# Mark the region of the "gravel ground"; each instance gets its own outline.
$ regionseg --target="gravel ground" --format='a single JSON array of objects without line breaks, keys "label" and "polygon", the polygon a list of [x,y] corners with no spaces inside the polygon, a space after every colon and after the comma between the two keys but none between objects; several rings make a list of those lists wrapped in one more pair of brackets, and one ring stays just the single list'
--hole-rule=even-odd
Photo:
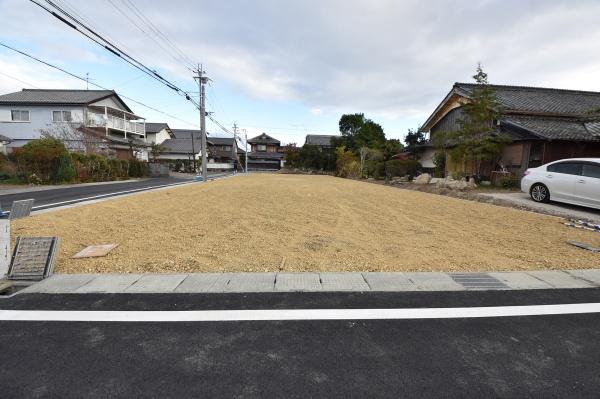
[{"label": "gravel ground", "polygon": [[[566,227],[559,218],[482,203],[327,176],[251,174],[195,185],[178,187],[34,216],[16,221],[12,230],[14,235],[58,235],[63,239],[56,271],[63,273],[155,272],[302,271],[475,271],[598,267],[600,255],[570,246],[565,241],[576,240],[600,247],[600,234]],[[75,259],[69,258],[87,245],[115,243],[120,245],[105,258]]]}]

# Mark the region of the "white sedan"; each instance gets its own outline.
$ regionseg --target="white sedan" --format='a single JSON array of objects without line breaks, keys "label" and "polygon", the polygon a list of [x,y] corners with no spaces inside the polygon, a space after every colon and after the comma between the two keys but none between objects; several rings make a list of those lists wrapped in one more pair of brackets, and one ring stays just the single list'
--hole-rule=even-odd
[{"label": "white sedan", "polygon": [[521,190],[529,194],[534,201],[543,202],[554,201],[600,209],[600,158],[574,158],[572,159],[564,159],[546,164],[536,168],[527,169],[521,181]]}]

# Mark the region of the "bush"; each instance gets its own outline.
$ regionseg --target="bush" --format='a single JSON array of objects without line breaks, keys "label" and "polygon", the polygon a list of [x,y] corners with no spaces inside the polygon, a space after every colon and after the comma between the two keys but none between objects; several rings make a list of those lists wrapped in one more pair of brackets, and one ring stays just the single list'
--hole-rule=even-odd
[{"label": "bush", "polygon": [[512,176],[503,176],[498,179],[500,186],[506,189],[514,188],[518,186],[519,180],[516,178]]},{"label": "bush", "polygon": [[32,175],[35,175],[37,181],[53,183],[56,182],[56,173],[63,156],[68,156],[68,153],[64,145],[61,141],[54,138],[41,138],[43,139],[33,140],[22,147],[14,150],[13,154],[17,164],[17,169],[19,174],[28,178]]},{"label": "bush", "polygon": [[389,177],[402,177],[407,175],[412,176],[416,176],[418,172],[421,168],[421,164],[417,161],[413,159],[396,159],[387,162],[387,171]]},{"label": "bush", "polygon": [[76,177],[76,173],[72,161],[71,157],[69,153],[65,153],[60,156],[58,162],[58,167],[55,175],[53,181],[57,183],[64,183],[73,182]]}]

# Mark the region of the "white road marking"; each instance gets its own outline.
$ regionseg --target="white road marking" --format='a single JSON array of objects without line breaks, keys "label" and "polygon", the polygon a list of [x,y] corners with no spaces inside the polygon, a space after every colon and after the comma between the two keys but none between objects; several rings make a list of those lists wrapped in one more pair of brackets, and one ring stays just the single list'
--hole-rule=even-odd
[{"label": "white road marking", "polygon": [[600,303],[582,303],[578,304],[568,304],[517,306],[441,308],[364,309],[284,309],[262,310],[216,310],[194,311],[80,311],[58,310],[0,310],[0,321],[54,321],[77,322],[212,322],[235,321],[275,321],[298,320],[388,320],[411,319],[440,319],[531,316],[600,313]]}]

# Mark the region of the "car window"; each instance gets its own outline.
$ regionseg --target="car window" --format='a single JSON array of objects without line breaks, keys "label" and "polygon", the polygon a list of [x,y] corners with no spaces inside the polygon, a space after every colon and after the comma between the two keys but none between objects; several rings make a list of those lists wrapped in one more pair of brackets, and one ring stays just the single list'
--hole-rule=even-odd
[{"label": "car window", "polygon": [[584,164],[583,166],[582,175],[587,177],[598,178],[600,179],[600,165],[588,164]]},{"label": "car window", "polygon": [[561,162],[563,163],[558,163],[550,165],[546,168],[548,172],[552,172],[564,174],[577,175],[581,175],[582,164],[574,162]]}]

